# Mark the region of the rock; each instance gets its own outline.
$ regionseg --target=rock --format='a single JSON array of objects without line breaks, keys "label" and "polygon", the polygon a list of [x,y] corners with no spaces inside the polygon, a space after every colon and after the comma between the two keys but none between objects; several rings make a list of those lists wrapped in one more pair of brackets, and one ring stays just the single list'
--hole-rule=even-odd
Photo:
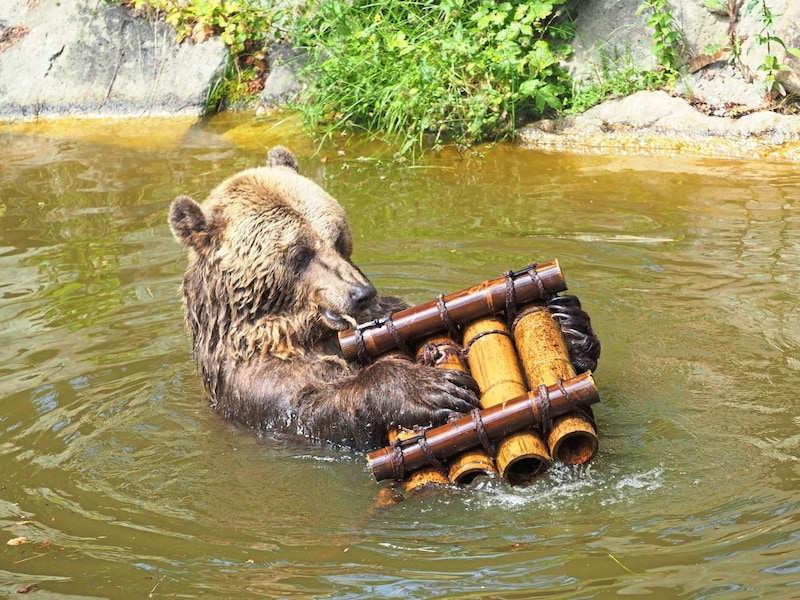
[{"label": "rock", "polygon": [[[643,70],[654,68],[652,31],[646,24],[651,12],[645,11],[636,15],[642,0],[586,0],[573,4],[576,33],[573,43],[573,55],[566,64],[572,76],[581,81],[586,81],[619,63],[631,65]],[[738,0],[739,11],[734,20],[734,35],[740,46],[738,56],[732,56],[730,50],[723,51],[718,58],[679,81],[679,92],[688,97],[703,99],[710,104],[732,102],[758,107],[767,94],[763,65],[768,45],[759,42],[759,36],[764,36],[764,21],[760,2],[744,15],[745,2]],[[726,8],[727,0],[719,2],[680,2],[672,0],[670,4],[676,30],[681,33],[683,56],[687,63],[696,58],[711,55],[730,46],[731,19]],[[789,0],[770,0],[767,4],[773,15],[773,35],[789,47],[800,47],[800,3]],[[776,75],[787,93],[800,93],[800,59],[793,56],[778,42],[772,41],[768,49],[786,69]],[[714,10],[706,8],[708,3]]]},{"label": "rock", "polygon": [[602,74],[604,64],[612,64],[624,61],[637,66],[640,70],[652,70],[656,65],[651,49],[652,35],[646,24],[646,17],[635,15],[642,0],[585,0],[573,4],[571,11],[574,20],[575,36],[571,43],[573,53],[565,65],[572,77],[580,81],[585,81]]},{"label": "rock", "polygon": [[698,112],[684,100],[660,91],[642,91],[624,98],[608,101],[591,109],[580,115],[533,123],[517,130],[517,140],[524,145],[533,148],[588,152],[617,152],[647,155],[661,155],[722,156],[732,158],[777,158],[795,160],[800,159],[800,117],[779,114],[768,111],[757,111],[737,119],[709,116]]},{"label": "rock", "polygon": [[709,65],[694,76],[686,83],[679,81],[676,90],[679,94],[689,97],[701,99],[713,106],[719,107],[729,103],[752,107],[759,107],[764,103],[763,94],[752,82],[747,80],[740,69],[725,61],[720,61]]},{"label": "rock", "polygon": [[[764,109],[767,92],[763,66],[768,47],[758,39],[765,34],[761,3],[755,3],[748,14],[735,14],[733,34],[740,45],[738,56],[732,56],[730,47],[731,21],[725,0],[716,9],[713,2],[679,2],[672,0],[670,4],[676,30],[681,31],[683,55],[687,61],[686,72],[679,78],[675,91],[681,98],[662,92],[642,91],[625,98],[606,101],[581,115],[537,122],[519,129],[517,137],[522,144],[530,147],[585,152],[617,152],[639,154],[710,156],[740,158],[759,158],[800,159],[800,117],[777,114]],[[642,0],[588,0],[572,4],[576,34],[573,43],[574,53],[567,65],[573,78],[586,82],[613,69],[617,65],[645,70],[653,68],[652,33],[647,26],[648,12],[636,15]],[[790,47],[800,47],[800,3],[783,0],[771,0],[767,3],[774,16],[774,35]],[[785,50],[780,43],[773,41],[768,48],[786,68],[778,73],[778,80],[788,93],[800,93],[800,61]],[[742,12],[744,3],[737,0],[738,9]]]},{"label": "rock", "polygon": [[280,41],[269,45],[269,74],[259,98],[259,111],[264,112],[280,107],[296,99],[302,89],[302,85],[298,78],[298,74],[306,63],[307,57],[303,50],[295,48],[287,41]]},{"label": "rock", "polygon": [[[136,18],[125,8],[87,0],[39,0],[4,0],[0,5],[0,119],[15,120],[60,116],[116,116],[199,115],[203,113],[208,90],[222,75],[227,54],[225,45],[216,38],[197,45],[187,41],[177,44],[175,31],[165,23]],[[8,31],[17,32],[12,44],[2,42]]]}]

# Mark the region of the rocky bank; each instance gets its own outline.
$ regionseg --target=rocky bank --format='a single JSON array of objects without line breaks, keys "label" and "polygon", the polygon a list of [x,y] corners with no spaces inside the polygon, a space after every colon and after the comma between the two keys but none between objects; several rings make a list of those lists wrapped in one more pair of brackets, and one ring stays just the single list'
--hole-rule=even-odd
[{"label": "rocky bank", "polygon": [[[136,18],[127,9],[99,0],[1,0],[0,5],[0,122],[64,116],[109,117],[113,116],[202,115],[209,90],[219,81],[225,67],[226,49],[219,40],[211,39],[200,44],[177,42],[175,32],[164,23]],[[519,130],[519,141],[528,146],[563,150],[684,153],[744,157],[769,156],[795,160],[800,142],[800,118],[764,110],[765,84],[762,66],[767,49],[763,42],[764,24],[755,13],[744,14],[741,0],[670,0],[676,28],[682,33],[681,50],[689,66],[674,95],[659,92],[642,92],[597,106],[583,115],[533,123]],[[581,0],[572,3],[577,31],[568,68],[576,79],[588,79],[606,67],[624,61],[642,68],[653,68],[652,33],[647,24],[647,12],[636,14],[643,0]],[[271,59],[272,72],[261,98],[262,107],[272,107],[291,96],[297,85],[292,66],[299,58],[290,48],[275,47]],[[767,0],[775,17],[772,34],[789,47],[800,47],[800,3],[789,0]],[[779,74],[780,85],[788,94],[800,94],[800,61],[774,42],[770,48],[784,68]],[[731,40],[740,50],[732,56]]]},{"label": "rocky bank", "polygon": [[614,153],[644,155],[679,155],[749,159],[764,158],[781,160],[800,161],[800,117],[779,114],[769,111],[755,111],[739,118],[712,116],[697,110],[685,100],[660,91],[642,91],[627,97],[605,102],[580,115],[539,121],[520,128],[517,132],[518,141],[527,147],[561,151],[573,151],[587,153]]},{"label": "rocky bank", "polygon": [[[644,91],[622,98],[608,100],[580,115],[536,122],[518,130],[519,142],[530,147],[587,152],[610,152],[637,154],[679,154],[744,158],[772,158],[800,161],[800,117],[777,113],[766,109],[765,73],[761,67],[768,48],[758,40],[764,35],[763,23],[755,12],[745,14],[742,0],[671,0],[675,29],[681,32],[682,55],[687,62],[687,71],[677,83],[675,94]],[[575,4],[576,34],[568,66],[573,78],[587,80],[604,68],[625,62],[647,70],[655,67],[652,49],[652,32],[647,26],[647,12],[637,15],[641,0],[592,0]],[[773,35],[789,47],[800,47],[800,3],[789,0],[767,0],[774,17]],[[800,95],[800,61],[774,41],[769,49],[785,67],[778,75],[778,81],[787,94]],[[740,46],[736,57],[731,54],[731,38]]]}]

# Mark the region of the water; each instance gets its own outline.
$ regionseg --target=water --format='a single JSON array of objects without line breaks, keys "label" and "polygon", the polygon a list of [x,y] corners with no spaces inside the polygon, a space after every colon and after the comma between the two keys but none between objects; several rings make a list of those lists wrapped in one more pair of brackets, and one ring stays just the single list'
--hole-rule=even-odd
[{"label": "water", "polygon": [[[446,154],[412,168],[376,158],[374,146],[342,143],[343,157],[330,149],[320,155],[292,121],[262,121],[234,114],[195,128],[185,121],[69,122],[15,127],[0,136],[0,597],[35,583],[36,598],[603,598],[646,595],[652,598],[800,598],[800,402],[800,172],[797,164],[700,159],[575,156],[496,146],[473,158]],[[342,200],[354,230],[357,262],[381,290],[420,303],[536,261],[559,260],[570,288],[589,310],[604,346],[596,376],[603,401],[597,408],[601,451],[588,469],[555,469],[526,489],[493,482],[376,509],[378,490],[363,458],[270,435],[259,437],[222,422],[205,404],[183,324],[178,288],[186,258],[165,225],[170,199],[183,192],[200,199],[225,176],[263,161],[267,147],[282,142],[297,152],[303,170]],[[11,547],[5,542],[24,535],[30,543]]]}]

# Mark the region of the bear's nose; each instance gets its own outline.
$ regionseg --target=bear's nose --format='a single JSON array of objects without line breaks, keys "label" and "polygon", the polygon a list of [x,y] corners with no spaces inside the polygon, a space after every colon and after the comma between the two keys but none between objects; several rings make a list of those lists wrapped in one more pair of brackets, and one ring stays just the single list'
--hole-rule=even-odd
[{"label": "bear's nose", "polygon": [[349,293],[350,300],[355,308],[358,310],[364,310],[367,306],[376,295],[376,290],[373,285],[369,283],[365,285],[353,286]]}]

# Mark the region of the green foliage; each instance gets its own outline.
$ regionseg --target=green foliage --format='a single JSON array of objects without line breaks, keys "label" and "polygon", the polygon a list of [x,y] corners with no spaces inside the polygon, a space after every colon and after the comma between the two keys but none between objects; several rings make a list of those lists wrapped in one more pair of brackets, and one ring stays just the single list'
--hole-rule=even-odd
[{"label": "green foliage", "polygon": [[212,35],[218,36],[230,49],[233,54],[238,56],[255,50],[263,52],[266,36],[271,24],[272,12],[253,0],[121,0],[121,2],[138,12],[161,17],[176,29],[179,42],[187,37],[196,42],[201,42]]},{"label": "green foliage", "polygon": [[[775,15],[765,0],[749,0],[742,10],[742,15],[754,15],[761,28],[754,38],[755,45],[749,48],[762,47],[765,51],[765,56],[757,70],[764,74],[766,100],[771,103],[775,102],[777,96],[786,96],[785,91],[778,80],[778,74],[782,71],[792,71],[791,67],[780,62],[777,55],[774,51],[779,45],[788,53],[800,59],[800,49],[790,47],[775,33],[774,24]],[[711,10],[725,11],[730,21],[728,45],[731,53],[731,61],[741,58],[743,40],[736,32],[736,25],[739,18],[739,6],[737,0],[704,0],[704,5]]]},{"label": "green foliage", "polygon": [[800,49],[788,47],[782,39],[775,34],[774,27],[774,15],[765,0],[750,0],[744,9],[744,14],[756,13],[761,29],[754,39],[757,44],[766,48],[766,54],[762,63],[757,69],[765,74],[766,100],[773,103],[777,95],[785,96],[786,94],[777,77],[780,71],[792,71],[791,67],[780,62],[777,56],[773,51],[774,46],[779,46],[794,56],[800,58]]},{"label": "green foliage", "polygon": [[667,0],[645,0],[638,8],[637,15],[645,11],[651,12],[646,24],[653,29],[653,38],[652,50],[658,64],[657,70],[644,70],[637,66],[628,52],[600,53],[600,62],[588,85],[583,86],[574,90],[571,102],[566,112],[571,113],[579,113],[609,98],[626,96],[641,90],[658,88],[674,83],[682,64],[680,53],[682,42],[682,35],[676,26]]},{"label": "green foliage", "polygon": [[568,114],[574,114],[584,112],[593,106],[611,98],[628,96],[638,91],[657,88],[664,84],[663,72],[642,70],[633,60],[629,52],[600,52],[600,62],[586,84],[575,88],[570,102],[564,112]]},{"label": "green foliage", "polygon": [[253,98],[263,87],[261,70],[250,67],[242,68],[233,55],[229,55],[226,64],[223,77],[215,82],[208,91],[205,103],[205,113],[213,113],[228,108],[239,108],[247,106],[252,102]]},{"label": "green foliage", "polygon": [[216,110],[225,106],[238,104],[254,97],[263,87],[263,79],[266,74],[266,50],[267,36],[276,10],[263,7],[258,0],[117,0],[138,14],[161,19],[175,28],[179,42],[187,38],[197,43],[201,43],[211,36],[217,36],[228,46],[231,56],[223,78],[209,93],[206,104],[208,110]]},{"label": "green foliage", "polygon": [[299,108],[306,122],[329,136],[336,131],[356,129],[378,132],[387,140],[399,144],[401,153],[417,152],[429,144],[437,147],[449,140],[466,146],[480,140],[498,139],[512,135],[518,118],[539,116],[547,110],[560,109],[571,88],[559,63],[571,50],[562,40],[572,37],[569,23],[565,23],[556,7],[565,0],[496,1],[490,0],[355,0],[348,3],[312,0],[293,25],[300,45],[306,47],[311,57],[306,75],[310,85]]},{"label": "green foliage", "polygon": [[673,79],[681,67],[682,62],[678,48],[682,36],[680,31],[676,26],[670,6],[667,0],[644,0],[637,10],[637,15],[647,10],[651,13],[646,24],[653,29],[653,40],[652,51],[665,75],[669,79]]},{"label": "green foliage", "polygon": [[713,11],[717,11],[728,10],[728,0],[704,0],[703,5],[709,10]]}]

